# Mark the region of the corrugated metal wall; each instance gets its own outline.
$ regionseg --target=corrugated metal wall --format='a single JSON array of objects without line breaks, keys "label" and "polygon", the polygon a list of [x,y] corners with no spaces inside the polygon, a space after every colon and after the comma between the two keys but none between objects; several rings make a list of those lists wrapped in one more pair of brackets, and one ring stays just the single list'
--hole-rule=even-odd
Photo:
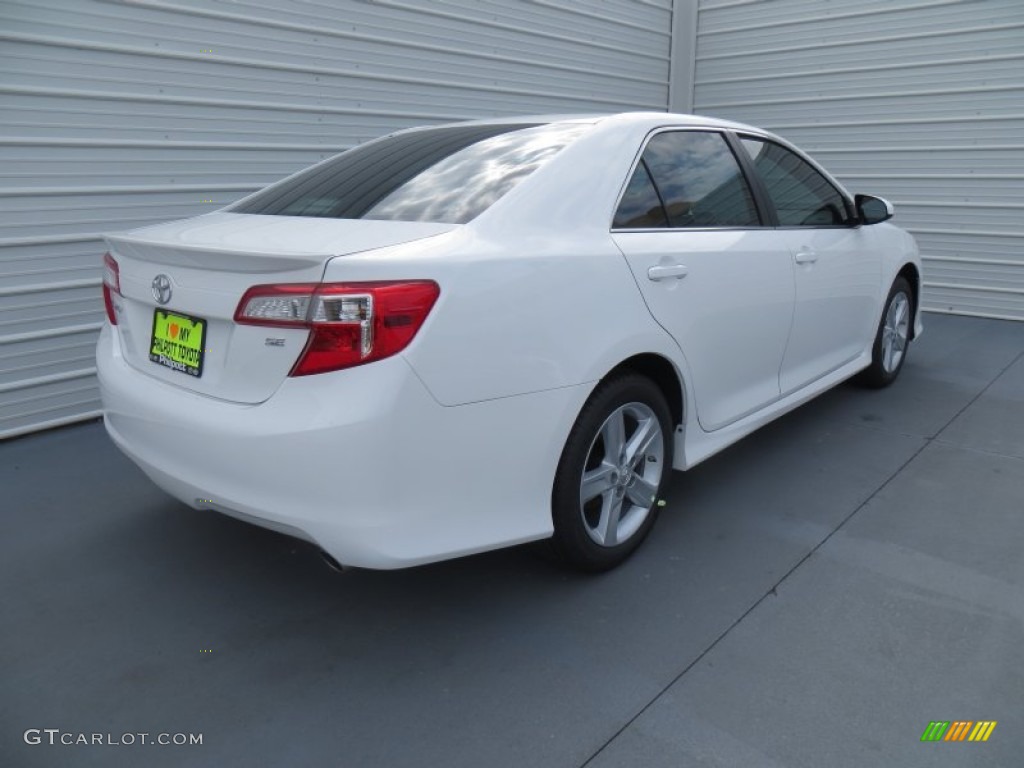
[{"label": "corrugated metal wall", "polygon": [[92,350],[103,317],[97,234],[205,212],[346,147],[401,127],[490,115],[667,108],[672,0],[239,0],[1,0],[0,5],[0,438],[99,414]]},{"label": "corrugated metal wall", "polygon": [[1020,0],[857,0],[776,0],[769,2],[703,0],[698,15],[693,111],[756,124],[786,137],[811,153],[854,191],[874,193],[891,199],[897,206],[897,223],[915,234],[926,262],[924,305],[931,310],[1024,320],[1024,2]]}]

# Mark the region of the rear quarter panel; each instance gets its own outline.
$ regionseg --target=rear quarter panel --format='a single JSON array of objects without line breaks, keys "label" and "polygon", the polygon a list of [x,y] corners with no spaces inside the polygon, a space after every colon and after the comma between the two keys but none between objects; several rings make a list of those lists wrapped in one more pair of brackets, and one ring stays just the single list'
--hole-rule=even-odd
[{"label": "rear quarter panel", "polygon": [[443,405],[456,405],[564,387],[597,380],[623,360],[637,353],[654,352],[677,362],[681,355],[673,340],[653,321],[626,263],[607,233],[586,237],[577,233],[560,239],[552,236],[522,237],[504,244],[486,240],[466,227],[455,237],[442,237],[392,249],[335,259],[328,267],[326,280],[400,279],[405,278],[434,279],[442,286],[440,296],[428,319],[404,355],[434,397]]}]

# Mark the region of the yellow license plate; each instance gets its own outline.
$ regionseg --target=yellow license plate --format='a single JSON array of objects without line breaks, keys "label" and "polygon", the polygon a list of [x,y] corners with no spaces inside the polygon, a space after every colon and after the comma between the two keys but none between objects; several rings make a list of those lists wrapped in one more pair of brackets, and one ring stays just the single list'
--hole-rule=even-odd
[{"label": "yellow license plate", "polygon": [[149,359],[154,362],[172,369],[199,378],[202,373],[205,352],[206,320],[159,309],[155,309]]}]

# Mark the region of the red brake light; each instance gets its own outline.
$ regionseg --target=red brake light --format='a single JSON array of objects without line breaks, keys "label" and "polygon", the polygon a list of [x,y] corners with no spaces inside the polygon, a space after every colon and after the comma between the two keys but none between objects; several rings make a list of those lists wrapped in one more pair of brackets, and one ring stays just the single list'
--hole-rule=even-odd
[{"label": "red brake light", "polygon": [[310,329],[309,339],[289,375],[298,376],[327,372],[363,364],[391,356],[405,348],[413,339],[432,308],[439,294],[439,286],[431,280],[348,283],[266,285],[250,288],[241,299],[234,317],[237,323],[278,327],[302,327]]},{"label": "red brake light", "polygon": [[117,317],[113,306],[112,293],[116,293],[120,295],[119,274],[119,268],[117,263],[113,258],[110,253],[105,253],[103,260],[103,296],[107,317],[111,325],[117,325]]}]

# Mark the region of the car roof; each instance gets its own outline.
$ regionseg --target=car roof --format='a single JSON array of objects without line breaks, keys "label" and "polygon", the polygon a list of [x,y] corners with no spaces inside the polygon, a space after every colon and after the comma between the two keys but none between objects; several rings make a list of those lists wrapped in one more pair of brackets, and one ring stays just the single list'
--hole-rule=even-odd
[{"label": "car roof", "polygon": [[521,124],[525,125],[578,123],[589,124],[601,123],[635,127],[648,127],[668,125],[711,127],[767,133],[763,130],[749,125],[723,119],[699,115],[652,111],[636,111],[619,113],[573,113],[500,116],[425,126],[419,126],[410,130],[455,126],[505,124]]}]

